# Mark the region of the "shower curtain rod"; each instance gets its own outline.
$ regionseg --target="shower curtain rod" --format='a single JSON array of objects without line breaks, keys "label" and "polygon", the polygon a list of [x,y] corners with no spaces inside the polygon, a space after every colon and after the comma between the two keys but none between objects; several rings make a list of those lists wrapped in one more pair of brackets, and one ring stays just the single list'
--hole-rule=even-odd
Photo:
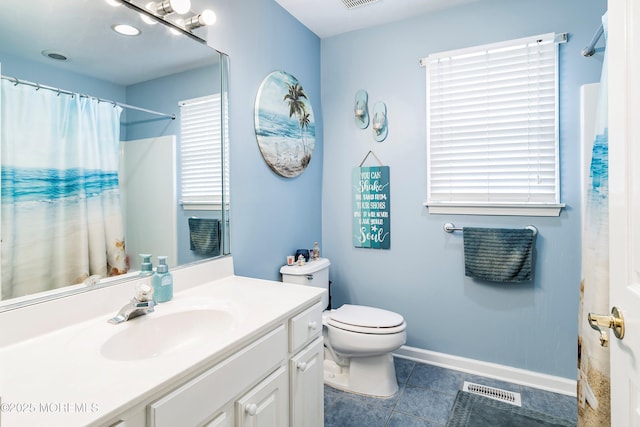
[{"label": "shower curtain rod", "polygon": [[176,117],[175,114],[167,114],[148,109],[114,101],[104,99],[84,94],[69,91],[24,80],[21,80],[15,77],[0,75],[1,78],[12,82],[16,85],[21,84],[34,87],[38,90],[43,89],[49,90],[57,93],[58,95],[63,94],[75,96],[76,95],[82,97],[91,98],[101,102],[109,103],[123,108],[132,109],[173,119],[174,121]]},{"label": "shower curtain rod", "polygon": [[591,41],[582,51],[582,55],[586,57],[589,57],[595,54],[595,46],[598,41],[603,34],[604,33],[604,29],[602,24],[601,24],[594,35]]}]

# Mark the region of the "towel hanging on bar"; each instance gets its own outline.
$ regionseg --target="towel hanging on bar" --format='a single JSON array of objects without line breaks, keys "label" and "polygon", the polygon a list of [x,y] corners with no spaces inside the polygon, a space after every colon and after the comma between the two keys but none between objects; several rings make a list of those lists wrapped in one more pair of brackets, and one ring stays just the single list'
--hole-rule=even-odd
[{"label": "towel hanging on bar", "polygon": [[534,232],[530,228],[517,229],[485,228],[463,227],[464,256],[465,260],[465,275],[477,279],[498,282],[520,282],[532,280]]},{"label": "towel hanging on bar", "polygon": [[188,221],[190,233],[190,250],[198,254],[203,255],[217,256],[220,255],[220,237],[219,220],[215,219],[191,217]]}]

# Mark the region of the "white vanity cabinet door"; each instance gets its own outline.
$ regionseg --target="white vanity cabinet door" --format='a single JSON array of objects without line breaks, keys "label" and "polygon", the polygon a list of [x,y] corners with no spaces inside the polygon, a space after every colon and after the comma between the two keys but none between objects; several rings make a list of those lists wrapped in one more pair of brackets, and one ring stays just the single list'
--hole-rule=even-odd
[{"label": "white vanity cabinet door", "polygon": [[314,338],[322,333],[322,307],[321,303],[318,303],[299,314],[291,318],[289,325],[290,329],[289,344],[289,351],[293,353],[299,348],[309,342]]},{"label": "white vanity cabinet door", "polygon": [[302,350],[290,360],[290,418],[292,427],[322,427],[324,423],[324,394],[323,375],[324,349],[322,337],[318,337],[308,346]]},{"label": "white vanity cabinet door", "polygon": [[287,368],[282,366],[263,381],[253,388],[236,402],[236,427],[284,427],[288,426],[288,407],[289,401]]}]

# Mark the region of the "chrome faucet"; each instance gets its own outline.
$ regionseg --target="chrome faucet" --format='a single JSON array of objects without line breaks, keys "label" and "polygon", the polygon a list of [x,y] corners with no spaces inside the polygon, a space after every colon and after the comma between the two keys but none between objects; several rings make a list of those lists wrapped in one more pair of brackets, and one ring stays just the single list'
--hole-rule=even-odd
[{"label": "chrome faucet", "polygon": [[118,324],[132,319],[136,317],[154,312],[155,301],[152,299],[153,289],[150,285],[144,284],[139,284],[136,289],[136,295],[131,299],[129,303],[122,307],[116,316],[108,320],[109,323]]}]

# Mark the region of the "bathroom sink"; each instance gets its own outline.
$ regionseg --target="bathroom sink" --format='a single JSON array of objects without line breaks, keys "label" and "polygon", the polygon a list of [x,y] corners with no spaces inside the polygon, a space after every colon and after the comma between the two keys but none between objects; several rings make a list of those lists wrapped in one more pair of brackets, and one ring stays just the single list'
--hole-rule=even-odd
[{"label": "bathroom sink", "polygon": [[232,329],[234,322],[234,316],[232,312],[221,309],[197,309],[158,315],[157,312],[142,316],[117,326],[118,327],[126,327],[108,339],[101,347],[100,351],[103,356],[112,360],[139,360],[162,356],[190,349],[212,340],[218,339],[228,333]]}]

